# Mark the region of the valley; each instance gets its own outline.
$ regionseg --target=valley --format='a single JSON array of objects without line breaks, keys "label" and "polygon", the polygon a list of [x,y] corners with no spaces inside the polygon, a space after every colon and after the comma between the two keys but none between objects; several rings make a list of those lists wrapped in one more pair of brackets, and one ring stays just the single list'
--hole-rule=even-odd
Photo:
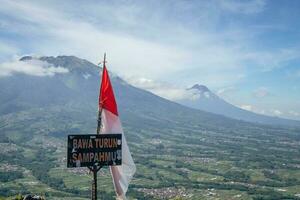
[{"label": "valley", "polygon": [[[289,126],[267,125],[245,122],[185,107],[156,96],[149,92],[131,86],[115,75],[112,81],[116,94],[121,119],[128,144],[137,167],[137,171],[127,193],[130,199],[229,199],[255,200],[268,199],[300,199],[300,128],[296,126]],[[7,98],[1,97],[0,134],[0,199],[10,199],[18,194],[24,194],[33,193],[45,196],[47,200],[56,199],[89,199],[90,195],[92,177],[87,168],[71,169],[66,168],[67,144],[67,134],[94,134],[96,130],[97,99],[99,79],[96,67],[78,58],[65,56],[56,58],[50,57],[43,58],[56,65],[58,63],[71,71],[67,74],[54,76],[50,78],[39,78],[27,76],[21,76],[21,83],[13,77],[9,80],[0,80],[0,91]],[[99,197],[106,200],[113,199],[115,195],[112,182],[108,168],[103,168],[99,174]],[[91,74],[90,78],[86,80],[82,76],[82,72]],[[58,96],[49,102],[50,95]],[[36,96],[34,91],[41,91]],[[73,68],[69,66],[78,66]]]}]

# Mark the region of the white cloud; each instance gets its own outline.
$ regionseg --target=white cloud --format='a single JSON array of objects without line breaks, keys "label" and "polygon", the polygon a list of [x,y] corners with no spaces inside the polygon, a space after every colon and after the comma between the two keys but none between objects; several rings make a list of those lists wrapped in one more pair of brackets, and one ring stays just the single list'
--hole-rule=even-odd
[{"label": "white cloud", "polygon": [[254,91],[253,94],[255,97],[262,98],[270,95],[270,94],[269,90],[265,87],[260,87]]},{"label": "white cloud", "polygon": [[11,58],[12,56],[13,55],[17,54],[19,51],[19,49],[12,45],[0,40],[0,59],[5,59],[5,57],[7,57]]},{"label": "white cloud", "polygon": [[291,109],[288,113],[294,117],[300,117],[300,113],[292,110]]},{"label": "white cloud", "polygon": [[228,86],[230,87],[225,87],[217,90],[217,94],[222,96],[227,94],[230,93],[231,93],[237,90],[236,89],[234,86]]},{"label": "white cloud", "polygon": [[[31,45],[34,53],[49,55],[71,54],[88,59],[96,63],[104,52],[108,53],[109,67],[118,74],[122,76],[148,77],[152,79],[161,79],[168,76],[172,78],[166,81],[177,84],[184,81],[185,86],[200,81],[212,87],[218,87],[235,83],[244,78],[247,62],[251,62],[255,66],[277,66],[286,60],[295,58],[295,53],[282,50],[278,53],[273,51],[259,52],[248,48],[249,38],[254,37],[246,30],[238,28],[229,31],[215,32],[213,26],[217,24],[221,18],[221,11],[255,13],[264,8],[264,1],[252,1],[242,2],[238,1],[194,2],[167,3],[156,7],[152,4],[135,2],[130,4],[122,5],[114,3],[109,4],[104,2],[83,4],[77,7],[71,6],[67,3],[62,5],[49,2],[27,2],[5,1],[5,5],[0,8],[2,12],[15,19],[14,23],[21,22],[5,28],[25,36],[39,38],[36,44]],[[165,12],[169,8],[173,8],[175,12]],[[183,77],[185,73],[189,73],[189,78]],[[191,14],[195,11],[202,14],[197,15]],[[186,19],[192,19],[188,24]],[[168,18],[168,24],[164,21]],[[183,8],[186,12],[181,12]]]},{"label": "white cloud", "polygon": [[83,74],[84,79],[86,79],[86,80],[90,78],[91,75],[87,73],[85,74]]},{"label": "white cloud", "polygon": [[256,105],[246,104],[241,104],[243,105],[238,105],[238,107],[240,107],[242,109],[253,112],[260,114],[274,116],[274,115],[277,116],[283,114],[280,110],[276,109],[272,109],[262,108]]},{"label": "white cloud", "polygon": [[[91,23],[74,18],[71,21],[67,15],[45,7],[30,3],[8,1],[6,5],[0,9],[10,15],[12,15],[19,20],[25,21],[29,27],[38,27],[36,34],[49,35],[51,39],[48,44],[47,41],[43,46],[39,45],[37,48],[39,53],[52,54],[74,54],[86,58],[95,62],[99,60],[105,51],[108,53],[108,61],[113,70],[122,75],[133,76],[138,75],[142,77],[149,74],[155,77],[160,76],[163,67],[164,71],[169,71],[179,66],[175,63],[182,63],[182,61],[190,58],[187,52],[170,45],[165,45],[161,43],[146,40],[131,36],[127,34],[121,34],[117,32],[107,32]],[[109,14],[121,19],[121,14],[114,12]],[[124,20],[128,16],[122,16]],[[103,9],[101,6],[99,9]],[[112,9],[108,11],[114,11]]]},{"label": "white cloud", "polygon": [[271,110],[271,113],[276,116],[281,116],[283,114],[280,110],[276,109],[272,109],[274,110]]},{"label": "white cloud", "polygon": [[263,71],[269,71],[275,68],[279,68],[283,67],[290,61],[294,60],[299,59],[300,55],[300,49],[296,48],[282,48],[277,50],[269,51],[258,51],[245,53],[243,56],[244,56],[243,60],[247,61],[247,60],[255,66],[260,68]]},{"label": "white cloud", "polygon": [[300,120],[300,112],[296,111],[296,107],[295,110],[284,111],[281,109],[274,108],[266,106],[262,107],[259,105],[244,104],[237,107],[239,107],[242,109],[256,113],[269,116],[278,117],[289,119]]},{"label": "white cloud", "polygon": [[141,78],[126,78],[126,82],[127,81],[134,86],[137,87],[147,90],[157,95],[170,100],[176,101],[185,99],[196,100],[199,98],[199,94],[194,92],[193,90],[187,90],[184,88],[178,87],[170,84],[152,80],[151,79]]},{"label": "white cloud", "polygon": [[239,107],[242,109],[249,111],[253,111],[253,106],[251,105],[240,105]]},{"label": "white cloud", "polygon": [[205,98],[210,98],[210,93],[209,92],[205,92],[203,93]]},{"label": "white cloud", "polygon": [[299,107],[289,108],[291,110],[286,111],[286,109],[276,108],[275,106],[275,108],[269,104],[264,105],[264,106],[257,104],[244,104],[240,105],[236,105],[242,109],[256,113],[268,116],[285,118],[287,119],[300,120],[300,112],[299,112],[296,110],[300,108]]},{"label": "white cloud", "polygon": [[68,69],[61,67],[55,67],[46,62],[41,61],[37,60],[26,61],[26,62],[16,60],[16,61],[0,63],[0,77],[3,76],[10,76],[14,74],[15,73],[19,73],[36,76],[53,76],[56,74],[63,73],[67,73]]}]

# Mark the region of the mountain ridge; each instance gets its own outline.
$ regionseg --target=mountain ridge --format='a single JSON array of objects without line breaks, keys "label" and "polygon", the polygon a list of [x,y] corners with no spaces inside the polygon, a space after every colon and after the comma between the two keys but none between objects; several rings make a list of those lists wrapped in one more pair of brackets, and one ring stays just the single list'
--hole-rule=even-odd
[{"label": "mountain ridge", "polygon": [[[69,69],[68,73],[56,75],[52,77],[40,77],[18,74],[0,80],[1,86],[6,85],[6,88],[0,88],[0,93],[4,94],[0,100],[1,104],[0,111],[5,113],[14,112],[20,109],[58,105],[70,105],[81,104],[87,106],[82,108],[84,110],[88,109],[90,111],[97,110],[96,101],[98,95],[100,80],[99,76],[101,68],[86,60],[78,58],[74,56],[45,56],[38,58],[28,56],[20,58],[21,61],[28,61],[31,59],[38,59],[49,63],[57,67],[64,67]],[[226,123],[230,124],[239,122],[221,115],[212,113],[205,110],[198,110],[194,108],[189,108],[187,104],[181,105],[177,102],[173,102],[158,96],[152,93],[135,87],[129,84],[118,76],[111,76],[118,104],[122,113],[126,116],[128,112],[145,118],[169,120],[182,120],[186,122],[190,121],[207,121],[224,126],[228,126]],[[208,88],[202,87],[199,84],[198,87],[208,90]],[[289,125],[298,125],[298,123],[292,123]],[[89,77],[84,77],[87,73]],[[200,119],[194,119],[195,117]]]},{"label": "mountain ridge", "polygon": [[211,91],[207,86],[199,84],[194,84],[191,88],[187,88],[188,91],[193,91],[194,94],[198,94],[198,98],[192,100],[186,99],[177,101],[181,104],[192,108],[201,110],[216,114],[222,115],[228,117],[239,120],[250,122],[265,124],[270,124],[291,125],[300,124],[300,121],[297,120],[281,118],[273,116],[269,116],[260,114],[245,110],[234,105],[226,101]]}]

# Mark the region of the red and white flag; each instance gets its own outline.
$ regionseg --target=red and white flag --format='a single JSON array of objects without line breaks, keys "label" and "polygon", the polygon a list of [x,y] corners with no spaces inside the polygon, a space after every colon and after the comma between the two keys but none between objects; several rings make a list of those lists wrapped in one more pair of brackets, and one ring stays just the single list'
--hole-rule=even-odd
[{"label": "red and white flag", "polygon": [[116,101],[114,95],[113,89],[111,84],[108,72],[105,66],[105,61],[104,63],[100,90],[99,99],[99,109],[102,110],[101,117],[102,126],[101,129],[101,134],[122,133],[122,165],[118,166],[111,166],[110,169],[114,185],[115,190],[117,195],[117,199],[126,199],[125,195],[127,191],[129,183],[131,180],[136,170],[136,167],[133,160],[127,144],[120,120],[118,115],[118,111]]}]

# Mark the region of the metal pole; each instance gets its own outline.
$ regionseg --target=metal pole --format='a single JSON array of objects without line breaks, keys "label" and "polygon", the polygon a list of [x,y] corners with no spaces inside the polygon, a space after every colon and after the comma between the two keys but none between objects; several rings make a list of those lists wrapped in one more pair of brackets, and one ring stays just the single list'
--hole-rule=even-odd
[{"label": "metal pole", "polygon": [[[98,166],[94,164],[93,168],[88,168],[93,172],[93,176],[92,191],[92,200],[97,200],[97,173],[102,167],[103,166],[96,167]],[[97,122],[97,128],[96,133],[99,134],[100,134],[101,128],[101,118],[102,108],[99,107],[101,106],[99,106]],[[103,68],[104,68],[106,61],[106,52],[104,55]],[[103,72],[102,75],[103,77]],[[101,90],[101,85],[100,88]]]},{"label": "metal pole", "polygon": [[93,167],[93,177],[94,181],[93,179],[92,190],[92,200],[97,200],[97,167],[95,164]]},{"label": "metal pole", "polygon": [[[96,133],[99,134],[100,134],[101,128],[101,119],[102,107],[101,109],[100,104],[98,110],[98,114],[97,123],[98,121],[97,125],[97,129]],[[104,69],[106,61],[106,53],[104,53],[103,68]],[[102,86],[102,81],[101,80],[100,91]],[[101,90],[99,95],[100,96],[101,94]],[[102,74],[102,79],[103,77],[103,72]],[[100,101],[100,98],[99,99]]]},{"label": "metal pole", "polygon": [[97,125],[97,129],[96,134],[100,134],[101,124],[101,114],[102,110],[103,109],[99,108],[98,115],[98,119],[97,120],[98,124]]}]

